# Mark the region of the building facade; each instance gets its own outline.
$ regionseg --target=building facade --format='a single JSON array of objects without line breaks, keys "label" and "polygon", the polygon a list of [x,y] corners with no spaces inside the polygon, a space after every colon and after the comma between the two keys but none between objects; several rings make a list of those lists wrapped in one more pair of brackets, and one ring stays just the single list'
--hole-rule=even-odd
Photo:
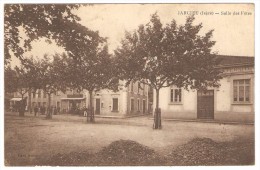
[{"label": "building facade", "polygon": [[[161,108],[162,118],[183,119],[204,119],[233,122],[245,122],[250,123],[254,122],[254,57],[228,56],[219,56],[222,60],[218,68],[223,70],[223,77],[220,81],[220,87],[216,88],[209,88],[205,91],[190,90],[188,91],[181,88],[177,88],[173,86],[168,88],[164,88],[160,90],[159,101],[159,107]],[[154,101],[156,101],[156,97],[154,94]]]},{"label": "building facade", "polygon": [[[148,86],[137,82],[135,83],[130,83],[128,87],[126,87],[122,84],[126,83],[122,81],[123,82],[120,82],[119,90],[116,92],[109,90],[105,89],[95,92],[92,98],[95,115],[106,116],[111,116],[126,117],[130,116],[147,114],[149,113],[148,106]],[[87,105],[85,106],[89,107],[89,95],[87,95],[86,97]]]},{"label": "building facade", "polygon": [[[126,82],[122,81],[117,92],[110,90],[105,89],[95,92],[92,96],[92,101],[95,115],[106,116],[113,116],[124,117],[138,115],[147,114],[151,111],[148,98],[148,86],[137,82],[132,84],[132,81],[128,87],[122,85]],[[60,91],[56,93],[51,95],[51,102],[50,104],[51,108],[56,108],[58,113],[75,113],[85,107],[90,108],[89,103],[90,97],[88,91],[84,90],[82,91],[72,90],[68,90],[64,93]],[[48,108],[48,96],[42,89],[26,94],[25,97],[27,97],[27,108],[31,107],[32,112],[35,107],[39,108],[41,107]],[[19,97],[18,93],[13,93],[15,94],[13,99],[19,100],[20,95]],[[31,97],[28,96],[31,95]]]}]

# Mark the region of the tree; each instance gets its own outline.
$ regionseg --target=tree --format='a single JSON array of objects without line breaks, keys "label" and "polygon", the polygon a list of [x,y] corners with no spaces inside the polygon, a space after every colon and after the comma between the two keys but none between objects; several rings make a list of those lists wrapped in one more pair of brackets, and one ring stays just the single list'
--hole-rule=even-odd
[{"label": "tree", "polygon": [[188,90],[189,88],[196,89],[204,89],[210,86],[214,87],[219,86],[218,80],[220,79],[220,71],[215,67],[219,62],[215,55],[211,49],[216,42],[211,40],[213,30],[209,31],[203,36],[198,34],[202,27],[201,23],[193,26],[194,16],[188,16],[184,25],[177,26],[177,25],[174,19],[170,23],[163,27],[159,17],[156,13],[152,15],[149,23],[145,25],[140,25],[138,29],[132,33],[127,32],[121,46],[115,52],[117,59],[117,63],[121,79],[126,79],[128,84],[132,81],[139,81],[150,86],[156,90],[156,104],[154,124],[154,128],[157,129],[161,128],[161,119],[159,105],[159,93],[161,88],[167,87],[174,85],[180,88],[182,87]]},{"label": "tree", "polygon": [[4,71],[4,79],[5,93],[11,93],[16,92],[17,89],[16,84],[17,86],[16,80],[17,82],[17,76],[15,70],[13,69],[9,66],[5,68]]},{"label": "tree", "polygon": [[[77,9],[83,5],[77,4],[5,4],[4,9],[4,46],[5,64],[7,64],[10,60],[12,53],[19,59],[23,62],[25,58],[23,56],[24,52],[31,50],[31,42],[39,39],[45,37],[47,38],[47,42],[51,43],[51,40],[54,40],[58,46],[62,46],[72,57],[77,57],[77,50],[78,46],[75,46],[75,42],[80,42],[84,43],[85,48],[91,48],[95,42],[91,40],[97,33],[90,30],[80,24],[79,25],[80,18],[76,15],[71,12]],[[22,29],[24,32],[25,36],[20,35]]]},{"label": "tree", "polygon": [[93,102],[92,101],[93,93],[96,91],[107,88],[116,91],[118,90],[118,78],[114,74],[114,64],[113,66],[114,61],[111,57],[108,52],[108,47],[104,44],[104,40],[102,39],[99,44],[95,48],[90,51],[84,48],[80,49],[83,55],[79,57],[79,60],[75,60],[71,58],[67,58],[67,67],[66,72],[67,86],[74,89],[82,90],[86,89],[89,93],[89,106],[90,116],[88,121],[93,122],[95,121],[94,116]]},{"label": "tree", "polygon": [[66,66],[64,63],[63,59],[65,54],[64,53],[61,57],[59,54],[55,54],[52,59],[46,55],[40,60],[38,60],[36,64],[39,69],[39,75],[40,89],[41,89],[47,94],[48,98],[48,105],[46,117],[48,119],[52,119],[51,104],[51,95],[54,94],[59,91],[65,92],[66,88],[66,84],[64,82],[64,70]]},{"label": "tree", "polygon": [[[12,69],[9,67],[5,68],[5,91],[8,92],[18,92],[21,96],[22,100],[20,101],[19,108],[19,116],[24,116],[26,102],[25,97],[25,95],[29,93],[31,90],[39,88],[39,83],[37,78],[38,76],[38,71],[37,67],[34,67],[34,65],[29,65],[29,63],[26,64],[28,64],[27,67],[23,66],[18,67],[17,65],[14,69]],[[31,57],[30,62],[32,59]],[[30,94],[29,96],[30,99]]]}]

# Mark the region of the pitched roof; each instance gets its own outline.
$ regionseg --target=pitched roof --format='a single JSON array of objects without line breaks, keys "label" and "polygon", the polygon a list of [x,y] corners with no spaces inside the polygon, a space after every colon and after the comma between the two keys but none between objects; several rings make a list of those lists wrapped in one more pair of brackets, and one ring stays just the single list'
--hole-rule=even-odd
[{"label": "pitched roof", "polygon": [[254,57],[246,56],[237,56],[221,55],[217,55],[217,57],[221,59],[220,66],[230,66],[245,65],[254,65]]}]

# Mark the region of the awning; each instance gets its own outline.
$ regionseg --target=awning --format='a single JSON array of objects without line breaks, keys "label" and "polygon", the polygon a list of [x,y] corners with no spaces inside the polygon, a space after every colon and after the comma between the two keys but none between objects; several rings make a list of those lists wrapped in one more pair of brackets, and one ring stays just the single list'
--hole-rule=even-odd
[{"label": "awning", "polygon": [[23,99],[21,98],[13,98],[9,101],[21,101]]},{"label": "awning", "polygon": [[61,98],[61,100],[85,100],[85,98]]}]

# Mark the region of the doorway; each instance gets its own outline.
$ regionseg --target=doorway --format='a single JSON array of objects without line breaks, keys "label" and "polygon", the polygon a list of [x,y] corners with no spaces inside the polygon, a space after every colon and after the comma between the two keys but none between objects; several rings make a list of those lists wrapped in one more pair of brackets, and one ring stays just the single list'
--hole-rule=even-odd
[{"label": "doorway", "polygon": [[198,91],[197,94],[197,118],[200,119],[214,119],[214,90],[206,90],[204,91]]},{"label": "doorway", "polygon": [[147,101],[143,100],[143,114],[145,114],[146,110],[146,102]]},{"label": "doorway", "polygon": [[96,99],[96,109],[95,114],[100,115],[100,99]]}]

